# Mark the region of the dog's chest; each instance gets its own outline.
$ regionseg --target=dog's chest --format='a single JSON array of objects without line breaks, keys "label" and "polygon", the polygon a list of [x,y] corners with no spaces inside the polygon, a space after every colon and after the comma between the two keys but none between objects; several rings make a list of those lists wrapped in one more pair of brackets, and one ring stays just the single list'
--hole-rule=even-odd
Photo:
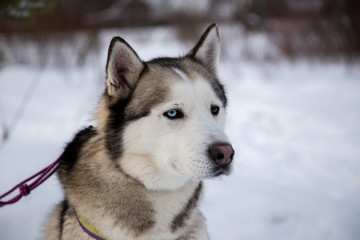
[{"label": "dog's chest", "polygon": [[149,197],[153,205],[155,216],[155,229],[161,233],[171,238],[172,237],[178,236],[187,229],[189,225],[191,225],[193,220],[193,216],[197,213],[198,202],[202,192],[202,183],[195,182],[191,182],[186,186],[177,191],[164,191],[151,193]]},{"label": "dog's chest", "polygon": [[[151,204],[152,215],[151,218],[152,225],[143,231],[133,231],[126,225],[122,225],[122,227],[109,227],[114,225],[113,219],[109,218],[103,218],[103,230],[108,233],[109,239],[118,239],[120,235],[124,237],[120,239],[155,240],[163,240],[178,239],[183,236],[188,232],[190,227],[194,222],[195,217],[198,212],[198,201],[201,196],[202,188],[202,183],[196,182],[191,182],[177,191],[149,191],[146,197]],[[139,223],[144,220],[147,216],[138,212],[138,214],[133,215],[134,219],[125,221],[127,222]]]}]

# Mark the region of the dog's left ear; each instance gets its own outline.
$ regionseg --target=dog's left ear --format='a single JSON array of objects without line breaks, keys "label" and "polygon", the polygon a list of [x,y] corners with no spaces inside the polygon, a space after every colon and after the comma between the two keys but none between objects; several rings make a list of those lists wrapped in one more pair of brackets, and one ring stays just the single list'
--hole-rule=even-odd
[{"label": "dog's left ear", "polygon": [[135,87],[142,72],[144,67],[144,63],[140,59],[136,53],[130,46],[126,41],[119,37],[114,37],[111,42],[109,47],[106,68],[106,92],[112,101],[117,100],[126,99],[131,94]]},{"label": "dog's left ear", "polygon": [[192,57],[201,62],[204,66],[215,74],[217,74],[217,67],[220,51],[220,39],[218,31],[218,29],[215,23],[214,23],[208,27],[206,31],[205,31],[196,45],[187,55],[187,56]]}]

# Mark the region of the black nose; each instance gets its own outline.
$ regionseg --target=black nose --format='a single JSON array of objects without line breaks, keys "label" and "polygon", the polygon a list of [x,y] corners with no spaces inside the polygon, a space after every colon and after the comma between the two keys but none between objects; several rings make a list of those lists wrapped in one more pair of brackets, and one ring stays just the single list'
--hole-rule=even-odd
[{"label": "black nose", "polygon": [[211,159],[219,165],[227,165],[231,163],[233,159],[235,153],[234,150],[230,144],[224,143],[218,143],[220,144],[215,144],[210,147],[209,146],[208,152],[210,159]]}]

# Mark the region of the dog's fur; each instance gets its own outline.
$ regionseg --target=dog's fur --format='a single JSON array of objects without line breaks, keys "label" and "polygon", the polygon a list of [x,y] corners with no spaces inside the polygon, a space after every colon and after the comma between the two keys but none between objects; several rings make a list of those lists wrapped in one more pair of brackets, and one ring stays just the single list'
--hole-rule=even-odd
[{"label": "dog's fur", "polygon": [[[59,177],[65,191],[65,200],[59,204],[49,218],[45,239],[57,240],[75,239],[79,240],[92,238],[79,227],[76,215],[82,217],[107,239],[121,239],[125,240],[138,239],[148,240],[177,239],[208,239],[204,218],[198,208],[203,188],[202,180],[224,174],[230,174],[232,167],[231,161],[234,154],[228,139],[223,130],[227,101],[223,87],[217,78],[217,64],[220,48],[220,42],[217,28],[214,23],[205,32],[197,44],[186,56],[177,58],[159,58],[146,62],[141,61],[133,49],[120,37],[113,38],[110,45],[106,67],[106,87],[96,113],[96,126],[82,129],[66,147],[60,164]],[[219,163],[219,146],[225,146],[232,151],[226,162]]]}]

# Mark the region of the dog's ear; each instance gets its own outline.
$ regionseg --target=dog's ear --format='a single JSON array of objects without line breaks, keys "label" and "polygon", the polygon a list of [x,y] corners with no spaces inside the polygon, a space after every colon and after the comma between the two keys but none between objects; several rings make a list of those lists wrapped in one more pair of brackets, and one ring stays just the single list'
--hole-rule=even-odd
[{"label": "dog's ear", "polygon": [[187,55],[187,56],[192,57],[201,62],[204,66],[215,74],[217,73],[217,68],[218,60],[220,52],[220,39],[218,31],[218,29],[215,23],[214,23],[208,27],[206,31],[205,31],[196,45]]},{"label": "dog's ear", "polygon": [[119,37],[114,37],[111,41],[108,52],[108,55],[106,67],[106,93],[114,100],[124,99],[128,97],[131,93],[135,87],[137,82],[144,67],[144,63],[140,59],[136,53],[130,46],[126,41]]}]

